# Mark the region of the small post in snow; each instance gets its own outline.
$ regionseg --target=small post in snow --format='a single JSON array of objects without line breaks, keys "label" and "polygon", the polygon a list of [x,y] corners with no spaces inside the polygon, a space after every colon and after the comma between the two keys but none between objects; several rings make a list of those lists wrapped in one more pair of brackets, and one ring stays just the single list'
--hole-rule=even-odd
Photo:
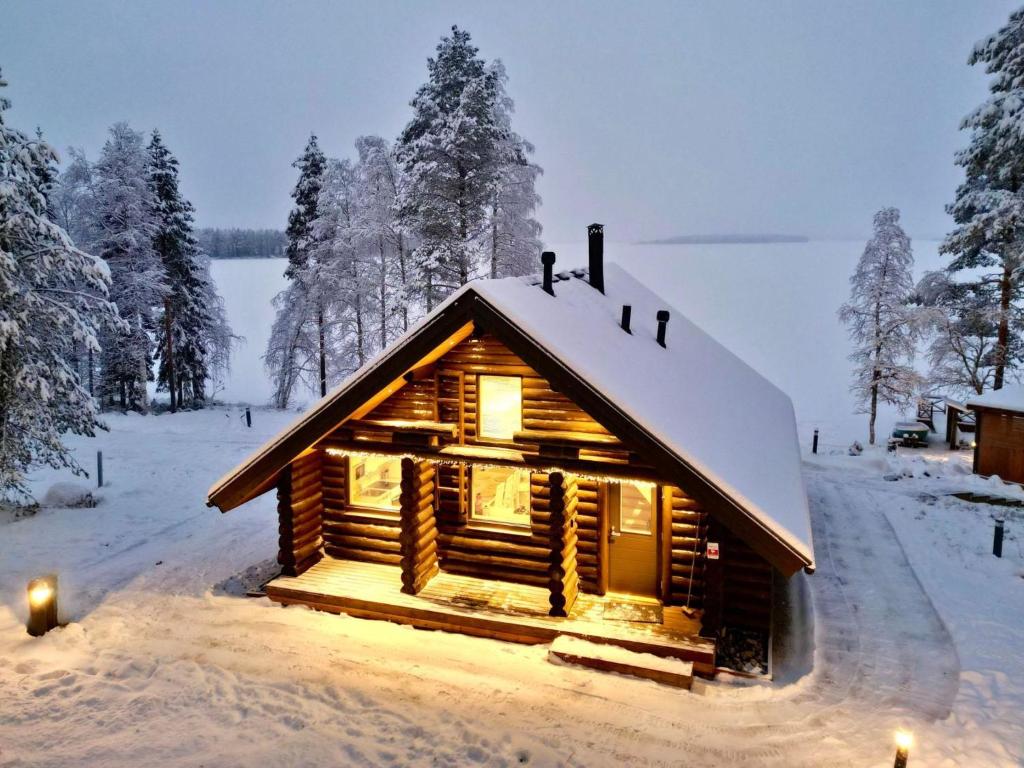
[{"label": "small post in snow", "polygon": [[1004,519],[998,518],[995,521],[994,537],[993,544],[993,555],[997,557],[1001,558],[1002,554],[1002,548],[1004,532]]},{"label": "small post in snow", "polygon": [[816,428],[813,433],[812,448],[812,453],[817,455],[818,450],[818,446],[819,430]]},{"label": "small post in snow", "polygon": [[250,408],[246,406],[245,413],[245,418],[247,427],[251,429],[252,423]]},{"label": "small post in snow", "polygon": [[97,450],[97,487],[99,488],[103,487],[103,462],[102,451]]}]

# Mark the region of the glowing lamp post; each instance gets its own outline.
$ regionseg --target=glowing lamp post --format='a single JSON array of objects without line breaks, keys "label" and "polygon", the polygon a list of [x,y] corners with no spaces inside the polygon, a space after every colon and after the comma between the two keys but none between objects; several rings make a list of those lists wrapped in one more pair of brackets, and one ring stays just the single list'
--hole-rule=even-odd
[{"label": "glowing lamp post", "polygon": [[913,742],[912,734],[906,731],[901,730],[896,732],[895,739],[897,748],[895,760],[894,764],[894,768],[906,768],[909,754],[909,749]]},{"label": "glowing lamp post", "polygon": [[29,617],[27,625],[27,632],[33,636],[40,636],[57,626],[57,577],[53,575],[34,579],[28,583]]}]

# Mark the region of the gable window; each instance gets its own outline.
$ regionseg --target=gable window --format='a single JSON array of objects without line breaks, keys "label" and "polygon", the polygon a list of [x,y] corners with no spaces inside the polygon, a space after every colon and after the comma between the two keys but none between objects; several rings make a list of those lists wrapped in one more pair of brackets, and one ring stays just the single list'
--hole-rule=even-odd
[{"label": "gable window", "polygon": [[390,512],[400,512],[400,501],[401,459],[386,457],[361,457],[351,456],[349,460],[349,474],[348,499],[349,505]]},{"label": "gable window", "polygon": [[503,467],[473,467],[471,471],[471,520],[489,522],[506,525],[530,527],[530,471]]},{"label": "gable window", "polygon": [[522,378],[514,376],[480,375],[478,379],[478,438],[512,441],[515,432],[522,429]]}]

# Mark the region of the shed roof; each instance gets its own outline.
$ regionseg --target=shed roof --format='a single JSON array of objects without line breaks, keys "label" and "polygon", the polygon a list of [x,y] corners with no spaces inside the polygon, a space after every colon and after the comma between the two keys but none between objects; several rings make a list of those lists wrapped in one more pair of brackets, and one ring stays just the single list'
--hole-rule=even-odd
[{"label": "shed roof", "polygon": [[[351,415],[352,401],[342,404],[360,383],[377,375],[378,385],[403,372],[400,366],[384,372],[390,361],[448,315],[448,330],[470,318],[483,319],[485,327],[502,326],[516,353],[535,352],[529,363],[548,378],[561,376],[583,408],[600,401],[653,446],[678,461],[689,477],[710,488],[747,519],[732,519],[763,540],[757,549],[785,572],[802,565],[812,570],[814,564],[811,530],[793,407],[789,397],[616,264],[605,266],[605,293],[598,292],[585,280],[585,272],[563,273],[554,284],[554,297],[542,290],[536,277],[476,281],[461,288],[371,364],[364,367],[260,451],[210,489],[210,502],[226,509],[240,502],[222,504],[232,485],[255,472],[277,472],[303,447],[313,444]],[[665,349],[656,342],[657,311],[670,311]],[[624,332],[619,324],[623,304],[632,306],[632,334]],[[271,463],[268,454],[284,444],[290,446]],[[437,338],[419,345],[421,355],[437,342]]]},{"label": "shed roof", "polygon": [[1024,412],[1024,386],[1008,386],[997,390],[993,390],[986,393],[969,398],[966,402],[967,407],[987,408],[1010,411]]}]

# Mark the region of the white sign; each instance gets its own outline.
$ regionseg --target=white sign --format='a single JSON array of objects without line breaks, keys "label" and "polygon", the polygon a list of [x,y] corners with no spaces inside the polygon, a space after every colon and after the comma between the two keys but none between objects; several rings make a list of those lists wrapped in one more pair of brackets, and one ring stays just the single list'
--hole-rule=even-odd
[{"label": "white sign", "polygon": [[706,555],[707,559],[712,560],[719,560],[719,544],[714,542],[707,542],[706,547]]}]

